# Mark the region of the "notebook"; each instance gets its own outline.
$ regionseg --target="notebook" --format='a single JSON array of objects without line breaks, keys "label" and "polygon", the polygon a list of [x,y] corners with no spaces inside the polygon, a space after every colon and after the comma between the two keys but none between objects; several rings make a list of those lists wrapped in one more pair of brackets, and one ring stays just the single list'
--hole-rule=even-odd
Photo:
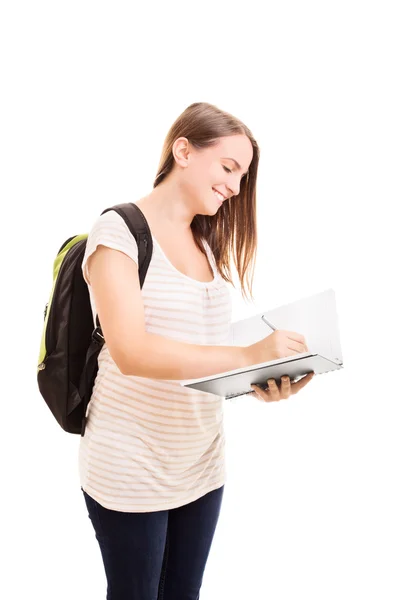
[{"label": "notebook", "polygon": [[279,385],[281,376],[288,375],[293,383],[312,371],[317,375],[341,369],[343,365],[339,333],[335,293],[332,288],[324,291],[269,311],[264,311],[250,318],[241,320],[232,324],[229,338],[225,345],[248,346],[270,335],[274,331],[263,321],[262,316],[277,329],[293,331],[303,334],[307,342],[308,352],[287,357],[196,379],[181,380],[180,385],[218,395],[228,399],[254,392],[250,386],[255,383],[266,389],[267,379],[274,378]]},{"label": "notebook", "polygon": [[280,378],[287,374],[293,383],[310,372],[317,374],[325,373],[343,368],[342,364],[319,354],[304,353],[276,360],[258,364],[247,367],[229,371],[208,377],[181,381],[181,385],[230,399],[253,392],[250,385],[258,383],[264,390],[267,386],[267,379],[274,378],[280,385]]}]

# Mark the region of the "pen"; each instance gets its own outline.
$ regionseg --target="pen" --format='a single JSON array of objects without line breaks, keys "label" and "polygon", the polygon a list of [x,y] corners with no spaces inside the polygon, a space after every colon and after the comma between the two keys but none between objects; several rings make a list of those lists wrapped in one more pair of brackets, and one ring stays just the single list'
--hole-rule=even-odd
[{"label": "pen", "polygon": [[268,321],[267,320],[263,314],[261,318],[273,331],[276,331],[276,327],[273,325]]}]

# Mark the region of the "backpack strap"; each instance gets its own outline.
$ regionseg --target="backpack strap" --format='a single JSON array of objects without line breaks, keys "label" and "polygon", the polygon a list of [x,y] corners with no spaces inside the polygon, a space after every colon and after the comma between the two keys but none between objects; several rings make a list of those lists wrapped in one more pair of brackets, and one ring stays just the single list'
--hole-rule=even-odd
[{"label": "backpack strap", "polygon": [[[114,210],[123,218],[131,233],[135,238],[138,248],[139,274],[140,288],[142,288],[153,251],[153,243],[150,229],[144,215],[137,205],[133,203],[124,203],[105,209],[101,214]],[[104,342],[98,317],[96,314],[96,328],[92,335],[100,342]],[[100,334],[101,339],[97,339]]]},{"label": "backpack strap", "polygon": [[137,205],[133,203],[126,203],[117,205],[116,205],[103,211],[103,214],[112,210],[116,212],[123,218],[131,233],[134,237],[137,243],[139,252],[139,269],[140,287],[142,288],[147,270],[152,256],[153,246],[151,233],[145,216]]},{"label": "backpack strap", "polygon": [[[153,250],[153,243],[150,229],[144,215],[137,205],[130,203],[126,203],[113,206],[103,211],[102,214],[112,210],[116,212],[123,218],[131,233],[134,237],[138,246],[138,256],[139,270],[140,288],[142,288],[152,256]],[[84,435],[86,424],[86,412],[90,399],[94,383],[94,378],[97,371],[97,361],[99,353],[105,341],[102,332],[98,316],[96,314],[96,327],[92,334],[92,341],[88,350],[84,372],[84,376],[81,383],[81,397],[83,397],[83,416],[81,435]]]}]

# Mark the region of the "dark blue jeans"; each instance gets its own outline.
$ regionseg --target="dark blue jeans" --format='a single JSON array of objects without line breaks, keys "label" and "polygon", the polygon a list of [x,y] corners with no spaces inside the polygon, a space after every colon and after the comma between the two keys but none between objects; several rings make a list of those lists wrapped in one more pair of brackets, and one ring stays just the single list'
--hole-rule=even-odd
[{"label": "dark blue jeans", "polygon": [[107,580],[107,600],[198,600],[204,572],[220,511],[224,486],[190,503],[174,509],[154,512],[138,513],[123,512],[106,509],[93,499],[82,489],[87,508],[100,547]]}]

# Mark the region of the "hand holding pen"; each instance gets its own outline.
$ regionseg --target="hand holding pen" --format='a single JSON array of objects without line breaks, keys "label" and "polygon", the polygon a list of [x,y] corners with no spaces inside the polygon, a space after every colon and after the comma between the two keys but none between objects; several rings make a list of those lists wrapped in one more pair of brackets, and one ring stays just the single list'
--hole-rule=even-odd
[{"label": "hand holding pen", "polygon": [[251,364],[256,364],[290,356],[309,351],[305,340],[304,336],[296,332],[282,330],[278,330],[275,326],[262,315],[261,320],[273,330],[273,333],[264,338],[258,342],[247,347],[248,358],[252,360]]}]

